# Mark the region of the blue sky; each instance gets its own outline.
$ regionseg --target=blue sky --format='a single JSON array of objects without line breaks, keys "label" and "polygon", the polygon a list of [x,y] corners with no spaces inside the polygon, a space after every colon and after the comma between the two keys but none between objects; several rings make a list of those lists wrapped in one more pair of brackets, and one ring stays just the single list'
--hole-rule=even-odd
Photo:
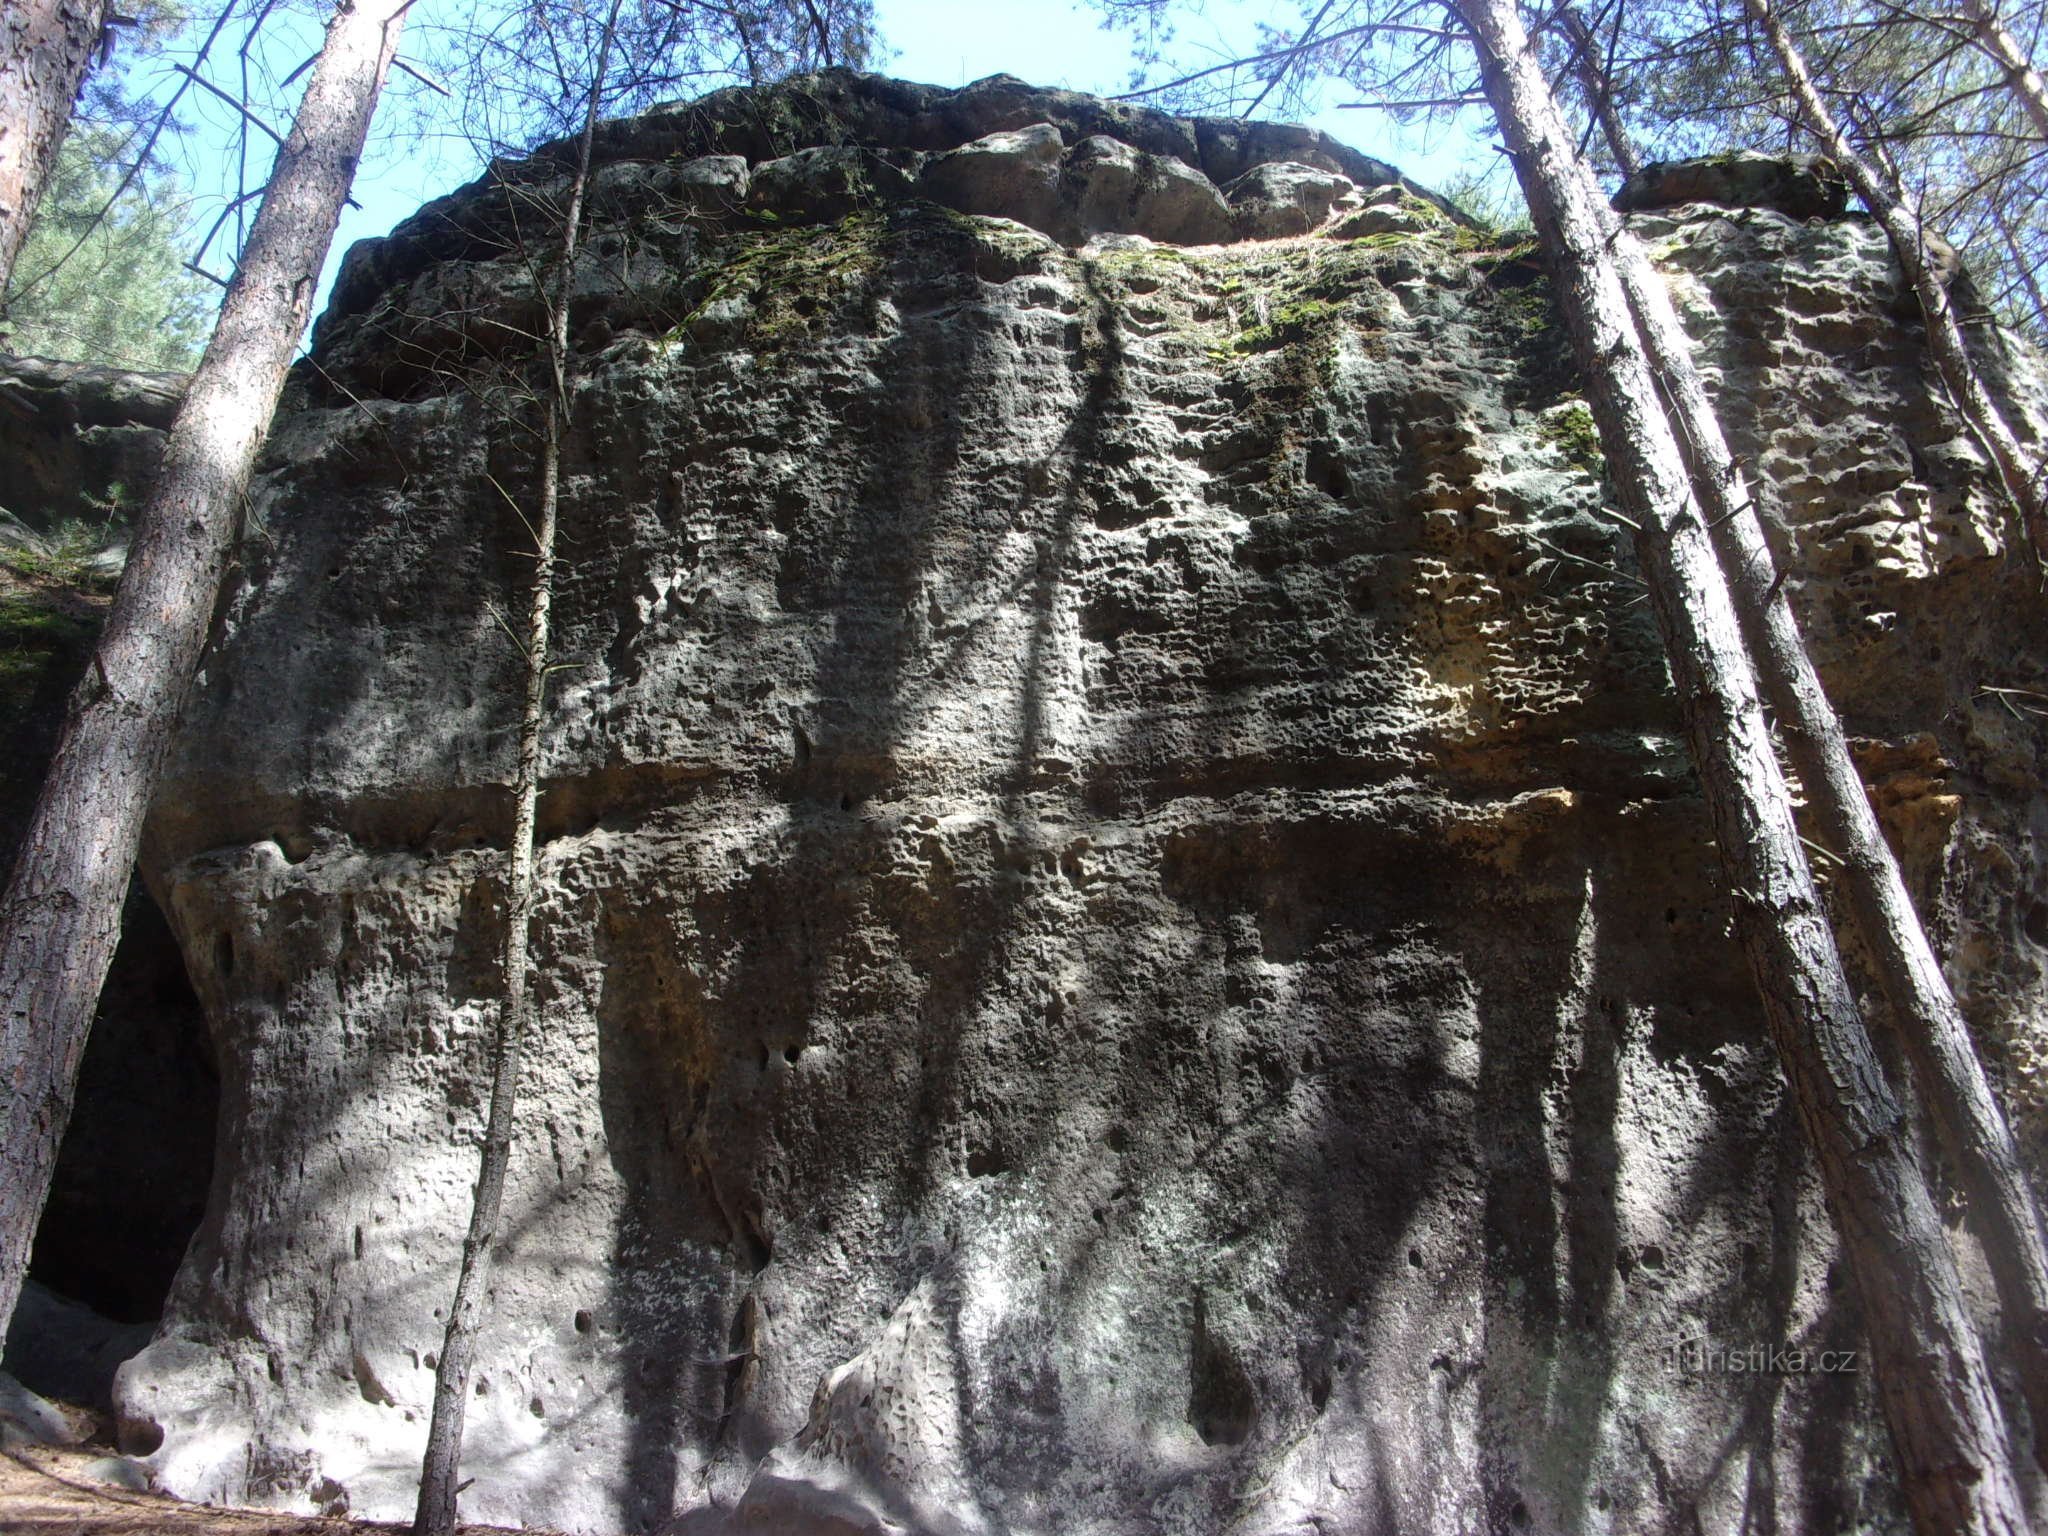
[{"label": "blue sky", "polygon": [[[1097,11],[1065,0],[878,0],[877,17],[888,51],[873,67],[909,79],[954,86],[1003,71],[1037,84],[1108,94],[1127,90],[1134,61],[1126,38],[1102,29]],[[401,98],[385,105],[353,192],[359,207],[345,211],[323,279],[321,304],[340,254],[356,239],[383,234],[426,200],[472,180],[481,167],[466,141],[429,135]],[[1405,131],[1378,111],[1342,111],[1335,91],[1306,122],[1391,163],[1425,184],[1441,184],[1464,164],[1483,168],[1496,162],[1489,124]],[[268,164],[235,165],[236,122],[232,111],[215,99],[188,92],[186,116],[192,127],[177,157],[206,225],[238,186],[260,183]],[[1193,66],[1242,54],[1252,46],[1254,22],[1277,14],[1277,7],[1240,0],[1208,0],[1182,17],[1176,38],[1178,56]],[[318,23],[307,14],[273,12],[264,46],[245,60],[230,49],[217,48],[208,75],[232,88],[246,68],[261,99],[266,76],[279,77],[319,46]],[[143,83],[160,82],[171,56],[136,66]],[[393,96],[430,101],[401,77]]]}]

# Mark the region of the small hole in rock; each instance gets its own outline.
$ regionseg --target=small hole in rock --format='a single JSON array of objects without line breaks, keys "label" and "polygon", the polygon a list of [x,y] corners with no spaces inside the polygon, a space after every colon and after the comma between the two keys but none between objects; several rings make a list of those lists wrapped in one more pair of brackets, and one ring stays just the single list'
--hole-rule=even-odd
[{"label": "small hole in rock", "polygon": [[1418,1249],[1412,1248],[1408,1252],[1408,1262],[1410,1266],[1418,1269],[1422,1267],[1422,1257]]},{"label": "small hole in rock", "polygon": [[1639,1250],[1638,1261],[1644,1270],[1658,1270],[1664,1262],[1664,1253],[1659,1244],[1645,1244]]},{"label": "small hole in rock", "polygon": [[840,809],[844,812],[849,812],[853,809],[854,801],[850,795],[842,794],[840,801]]},{"label": "small hole in rock", "polygon": [[803,1050],[802,1045],[792,1045],[784,1049],[783,1054],[785,1061],[792,1065],[796,1064],[799,1060]]},{"label": "small hole in rock", "polygon": [[1517,1499],[1510,1509],[1508,1518],[1511,1524],[1518,1528],[1526,1528],[1530,1520],[1529,1512],[1524,1502]]},{"label": "small hole in rock", "polygon": [[576,1332],[580,1334],[587,1334],[591,1332],[593,1325],[592,1313],[586,1309],[579,1309],[574,1314],[573,1325]]},{"label": "small hole in rock", "polygon": [[2027,904],[2023,917],[2022,926],[2026,937],[2037,945],[2048,949],[2048,904],[2040,901],[2031,901]]},{"label": "small hole in rock", "polygon": [[133,1457],[150,1456],[162,1447],[165,1436],[163,1428],[153,1420],[145,1418],[132,1418],[123,1416],[117,1426],[117,1446],[122,1454]]}]

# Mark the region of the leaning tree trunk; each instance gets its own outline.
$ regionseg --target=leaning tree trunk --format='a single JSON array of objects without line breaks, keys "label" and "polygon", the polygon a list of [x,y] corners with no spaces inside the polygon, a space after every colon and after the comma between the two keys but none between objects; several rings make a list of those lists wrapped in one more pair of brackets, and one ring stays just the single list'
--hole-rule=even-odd
[{"label": "leaning tree trunk", "polygon": [[1574,73],[1586,98],[1589,112],[1599,127],[1620,172],[1626,178],[1633,178],[1641,168],[1640,158],[1614,104],[1611,74],[1598,57],[1598,40],[1575,6],[1567,4],[1560,16],[1572,53]]},{"label": "leaning tree trunk", "polygon": [[612,0],[586,102],[576,164],[563,217],[545,341],[537,521],[534,529],[537,560],[525,643],[526,665],[515,791],[515,816],[508,861],[506,929],[503,940],[504,989],[494,1050],[492,1089],[479,1172],[456,1288],[436,1373],[434,1397],[413,1529],[416,1536],[448,1536],[455,1529],[461,1486],[458,1482],[469,1379],[495,1245],[509,1160],[527,1014],[529,929],[534,905],[534,855],[558,515],[561,444],[569,406],[570,307],[583,204],[589,182],[595,127],[622,0]]},{"label": "leaning tree trunk", "polygon": [[1616,223],[1609,233],[1618,275],[1652,359],[1701,505],[1714,535],[1746,639],[1819,831],[1841,864],[1837,877],[1892,1009],[1890,1017],[1946,1156],[1970,1197],[1970,1219],[1984,1242],[2035,1434],[2035,1458],[2048,1470],[2048,1253],[2035,1200],[2007,1121],[1989,1085],[1968,1029],[1866,794],[1835,714],[1803,641],[1742,471],[1730,450],[1671,302],[1638,242]]},{"label": "leaning tree trunk", "polygon": [[4,294],[67,129],[75,101],[98,48],[107,18],[107,0],[10,0],[0,24],[0,296]]},{"label": "leaning tree trunk", "polygon": [[2048,84],[2004,23],[1991,0],[1962,0],[1962,8],[1971,25],[1979,48],[1998,64],[2044,141],[2048,141]]},{"label": "leaning tree trunk", "polygon": [[2019,1536],[2027,1527],[2005,1450],[2003,1420],[1908,1129],[1862,1027],[1804,856],[1729,594],[1607,247],[1607,229],[1511,0],[1463,0],[1459,7],[1478,44],[1484,82],[1557,275],[1558,301],[1573,336],[1611,471],[1641,525],[1638,547],[1736,911],[1736,925],[1860,1295],[1873,1361],[1908,1505],[1921,1536]]},{"label": "leaning tree trunk", "polygon": [[1950,295],[1930,253],[1920,222],[1854,149],[1821,98],[1801,55],[1768,0],[1743,0],[1749,14],[1763,32],[1780,60],[1802,123],[1840,167],[1851,184],[1884,229],[1921,304],[1930,352],[1944,385],[1964,420],[1990,457],[1999,478],[2020,513],[2022,525],[2038,561],[2048,569],[2048,480],[2038,456],[2023,446],[2011,430],[1971,360]]},{"label": "leaning tree trunk", "polygon": [[79,1061],[118,933],[119,916],[147,810],[184,696],[206,638],[257,449],[268,427],[356,166],[397,36],[404,0],[347,0],[331,22],[316,67],[277,163],[218,323],[173,425],[127,566],[86,676],[74,694],[53,761],[0,908],[0,1323],[12,1314],[73,1098]]}]

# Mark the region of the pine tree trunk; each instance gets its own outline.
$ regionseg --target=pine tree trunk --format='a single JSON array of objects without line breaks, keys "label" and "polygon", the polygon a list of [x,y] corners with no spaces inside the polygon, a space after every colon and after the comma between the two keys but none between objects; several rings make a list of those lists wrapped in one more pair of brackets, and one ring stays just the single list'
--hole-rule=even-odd
[{"label": "pine tree trunk", "polygon": [[1633,178],[1641,168],[1641,162],[1612,100],[1611,77],[1598,58],[1598,41],[1574,5],[1566,6],[1560,15],[1573,52],[1573,67],[1587,100],[1589,110],[1598,124],[1620,171],[1625,178]]},{"label": "pine tree trunk", "polygon": [[139,532],[88,673],[77,689],[43,790],[0,906],[0,1237],[0,1325],[11,1317],[71,1106],[80,1058],[118,933],[119,917],[149,803],[211,620],[257,449],[268,427],[355,169],[396,39],[403,0],[361,0],[335,16],[290,135],[280,154],[222,315],[171,429],[157,480],[138,522]]},{"label": "pine tree trunk", "polygon": [[1991,0],[1962,0],[1963,11],[1971,23],[1980,48],[2003,68],[2009,82],[2044,141],[2048,141],[2048,84],[2004,24]]},{"label": "pine tree trunk", "polygon": [[1990,458],[2006,491],[2016,506],[2037,560],[2048,571],[2048,483],[2042,463],[2017,440],[1972,362],[1948,291],[1929,252],[1920,223],[1854,149],[1820,97],[1802,57],[1768,0],[1743,0],[1746,7],[1778,56],[1803,124],[1842,169],[1849,182],[1887,233],[1900,263],[1920,300],[1930,353],[1952,401]]},{"label": "pine tree trunk", "polygon": [[2036,1203],[2008,1123],[1988,1083],[1968,1028],[1913,905],[1901,869],[1880,827],[1784,592],[1749,487],[1722,433],[1669,296],[1637,241],[1609,215],[1616,269],[1656,370],[1701,506],[1714,535],[1744,631],[1788,753],[1805,789],[1820,834],[1841,863],[1837,876],[1893,1011],[1891,1018],[1946,1157],[1969,1193],[1971,1222],[1984,1242],[2035,1432],[2035,1458],[2048,1470],[2048,1255]]},{"label": "pine tree trunk", "polygon": [[458,1482],[469,1379],[492,1263],[509,1160],[528,1009],[528,937],[534,902],[534,856],[559,501],[561,442],[570,405],[569,352],[570,299],[598,111],[621,3],[612,0],[586,105],[576,165],[563,218],[543,361],[546,370],[535,532],[537,560],[526,641],[526,672],[515,791],[515,819],[508,861],[507,923],[503,948],[504,992],[494,1053],[492,1090],[480,1171],[443,1347],[436,1369],[435,1391],[413,1529],[416,1536],[448,1536],[455,1530],[461,1486]]},{"label": "pine tree trunk", "polygon": [[1801,845],[1728,590],[1607,248],[1608,229],[1510,0],[1463,0],[1459,7],[1478,43],[1483,79],[1556,273],[1557,298],[1575,342],[1611,472],[1641,526],[1638,547],[1736,911],[1736,926],[1861,1299],[1873,1362],[1909,1510],[1922,1536],[2019,1536],[2027,1527],[2006,1454],[2002,1417],[1904,1117],[1886,1083],[1856,1011]]},{"label": "pine tree trunk", "polygon": [[72,110],[100,43],[107,13],[106,0],[10,0],[0,18],[0,294],[4,294],[69,125]]}]

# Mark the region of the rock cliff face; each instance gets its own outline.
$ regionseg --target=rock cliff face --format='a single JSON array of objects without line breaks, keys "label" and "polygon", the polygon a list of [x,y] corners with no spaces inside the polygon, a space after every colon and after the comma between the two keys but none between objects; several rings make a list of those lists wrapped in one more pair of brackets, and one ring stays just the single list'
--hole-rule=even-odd
[{"label": "rock cliff face", "polygon": [[[1179,122],[996,79],[955,93],[835,75],[610,126],[573,317],[579,344],[534,942],[540,1011],[470,1432],[468,1515],[576,1529],[1129,1533],[1898,1529],[1863,1374],[1745,1370],[1710,1350],[1856,1350],[1857,1324],[1727,921],[1659,653],[1532,252],[1492,250],[1390,171],[1296,130]],[[481,1124],[519,663],[500,618],[520,605],[527,438],[506,375],[535,299],[513,243],[560,189],[546,154],[354,251],[254,498],[260,524],[151,827],[148,867],[212,1022],[223,1082],[212,1202],[157,1339],[119,1381],[125,1438],[183,1495],[406,1513]],[[1933,394],[1883,237],[1866,222],[1691,204],[1639,212],[1779,521],[1814,641],[1992,1062],[2037,1137],[2045,976],[2042,603],[1973,447]],[[1983,337],[2005,388],[2031,400],[2032,377]]]},{"label": "rock cliff face", "polygon": [[0,510],[31,528],[45,531],[74,519],[99,524],[123,521],[155,476],[163,439],[183,395],[185,374],[150,373],[0,354]]}]

